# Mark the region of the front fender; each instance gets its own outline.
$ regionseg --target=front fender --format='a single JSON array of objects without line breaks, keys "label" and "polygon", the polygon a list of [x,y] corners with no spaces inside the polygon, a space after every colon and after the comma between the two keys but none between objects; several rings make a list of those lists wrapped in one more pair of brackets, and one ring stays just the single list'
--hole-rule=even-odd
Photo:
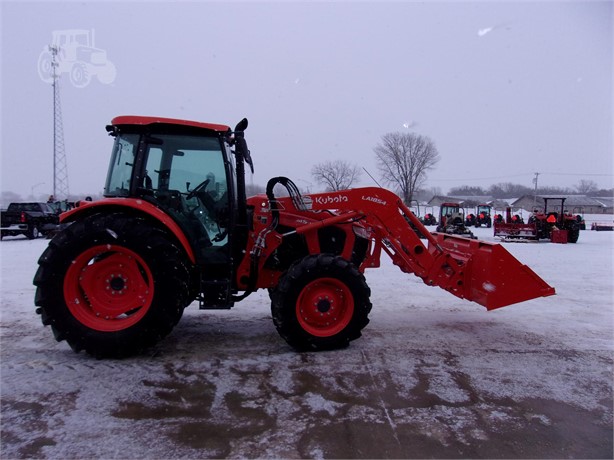
[{"label": "front fender", "polygon": [[126,209],[147,215],[157,220],[175,236],[185,251],[192,263],[196,263],[195,256],[189,241],[185,234],[176,222],[166,213],[159,208],[144,200],[132,198],[108,198],[94,202],[81,201],[79,206],[60,215],[60,223],[64,224],[69,223],[94,213],[114,211]]}]

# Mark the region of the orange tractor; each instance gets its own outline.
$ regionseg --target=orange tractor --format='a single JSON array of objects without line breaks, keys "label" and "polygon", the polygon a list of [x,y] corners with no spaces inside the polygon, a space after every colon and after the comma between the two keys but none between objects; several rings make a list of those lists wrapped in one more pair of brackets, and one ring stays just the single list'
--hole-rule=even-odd
[{"label": "orange tractor", "polygon": [[492,207],[486,204],[481,204],[477,206],[475,214],[471,213],[467,215],[465,224],[468,226],[473,226],[477,228],[483,225],[490,229],[492,225],[492,217],[491,219]]},{"label": "orange tractor", "polygon": [[[505,220],[501,217],[495,219],[494,228],[494,236],[509,240],[516,240],[521,239],[534,240],[547,239],[554,242],[563,243],[576,243],[579,237],[580,231],[580,223],[581,219],[565,211],[564,205],[566,198],[558,197],[553,197],[549,198],[543,198],[544,202],[544,208],[543,212],[535,209],[526,223],[519,215],[512,215],[511,208],[507,207]],[[553,210],[548,208],[548,204],[553,201],[555,202],[560,201],[560,207]]]},{"label": "orange tractor", "polygon": [[[458,297],[479,303],[490,310],[556,292],[546,282],[497,244],[429,232],[394,193],[378,187],[302,195],[291,181],[283,176],[270,179],[264,195],[245,198],[245,163],[253,170],[252,158],[243,135],[248,123],[245,119],[233,130],[224,125],[163,118],[124,116],[115,118],[107,129],[115,140],[102,201],[88,202],[61,215],[63,226],[41,256],[33,284],[37,285],[35,302],[43,324],[50,326],[56,339],[99,358],[129,356],[149,347],[171,332],[187,306],[196,301],[201,309],[228,309],[258,289],[269,289],[273,322],[280,335],[296,350],[323,350],[343,347],[360,336],[371,310],[370,291],[363,274],[367,268],[378,267],[382,251],[403,271],[418,276],[427,286],[438,286]],[[286,195],[278,198],[274,190],[285,187]],[[420,230],[427,241],[422,241],[412,226]]]}]

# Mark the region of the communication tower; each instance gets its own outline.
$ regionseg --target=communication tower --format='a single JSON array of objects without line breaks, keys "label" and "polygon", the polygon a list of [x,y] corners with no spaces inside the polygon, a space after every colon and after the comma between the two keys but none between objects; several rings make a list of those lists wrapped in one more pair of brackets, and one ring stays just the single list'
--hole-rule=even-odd
[{"label": "communication tower", "polygon": [[53,45],[49,47],[52,57],[52,68],[53,80],[52,84],[53,90],[53,111],[54,115],[53,130],[53,195],[56,200],[64,200],[68,198],[69,192],[67,163],[65,151],[62,116],[60,96],[60,74],[58,70],[59,65],[58,60],[59,46]]}]

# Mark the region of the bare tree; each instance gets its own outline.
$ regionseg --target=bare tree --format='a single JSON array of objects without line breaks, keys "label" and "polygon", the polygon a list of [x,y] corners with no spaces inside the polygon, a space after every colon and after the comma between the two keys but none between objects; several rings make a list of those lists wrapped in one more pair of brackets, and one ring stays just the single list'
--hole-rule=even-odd
[{"label": "bare tree", "polygon": [[449,195],[454,196],[475,196],[486,195],[486,193],[482,187],[476,186],[463,185],[461,186],[453,187],[448,191]]},{"label": "bare tree", "polygon": [[311,173],[314,180],[325,187],[327,191],[334,191],[348,189],[359,179],[361,173],[358,167],[342,160],[337,160],[333,161],[328,161],[317,164],[312,168]]},{"label": "bare tree", "polygon": [[403,200],[406,204],[411,202],[414,194],[420,187],[426,178],[426,172],[434,167],[439,160],[439,154],[435,145],[430,138],[414,133],[405,133],[396,132],[383,135],[381,141],[374,149],[377,159],[377,165],[384,182],[395,187],[399,190]]},{"label": "bare tree", "polygon": [[576,190],[581,194],[588,194],[597,190],[598,190],[598,186],[595,182],[591,180],[586,180],[584,179],[579,181],[578,185],[575,186]]},{"label": "bare tree", "polygon": [[259,184],[246,184],[245,186],[246,190],[246,194],[248,197],[253,196],[259,194],[264,194],[266,189],[267,188]]},{"label": "bare tree", "polygon": [[517,198],[527,194],[533,194],[534,190],[524,185],[511,183],[512,182],[505,182],[492,185],[488,188],[487,192],[491,195],[496,198],[510,198],[515,197]]}]

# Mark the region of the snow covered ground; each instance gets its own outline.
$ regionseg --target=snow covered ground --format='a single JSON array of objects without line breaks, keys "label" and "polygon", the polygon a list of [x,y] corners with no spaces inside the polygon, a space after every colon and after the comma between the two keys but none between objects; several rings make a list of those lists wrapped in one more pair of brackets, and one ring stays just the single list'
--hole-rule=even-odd
[{"label": "snow covered ground", "polygon": [[[556,295],[488,312],[481,306],[459,299],[398,270],[384,257],[382,267],[366,274],[372,293],[371,323],[348,349],[323,353],[295,353],[277,334],[270,318],[268,294],[259,291],[229,311],[200,311],[192,305],[170,336],[145,355],[125,360],[98,361],[84,354],[74,354],[65,342],[57,343],[34,312],[32,278],[36,270],[36,261],[48,241],[7,238],[0,243],[1,269],[1,458],[196,458],[217,457],[406,458],[445,457],[500,458],[612,458],[613,283],[614,232],[582,231],[578,244],[504,243],[506,248],[558,290]],[[491,228],[474,231],[480,238],[494,242]]]}]

